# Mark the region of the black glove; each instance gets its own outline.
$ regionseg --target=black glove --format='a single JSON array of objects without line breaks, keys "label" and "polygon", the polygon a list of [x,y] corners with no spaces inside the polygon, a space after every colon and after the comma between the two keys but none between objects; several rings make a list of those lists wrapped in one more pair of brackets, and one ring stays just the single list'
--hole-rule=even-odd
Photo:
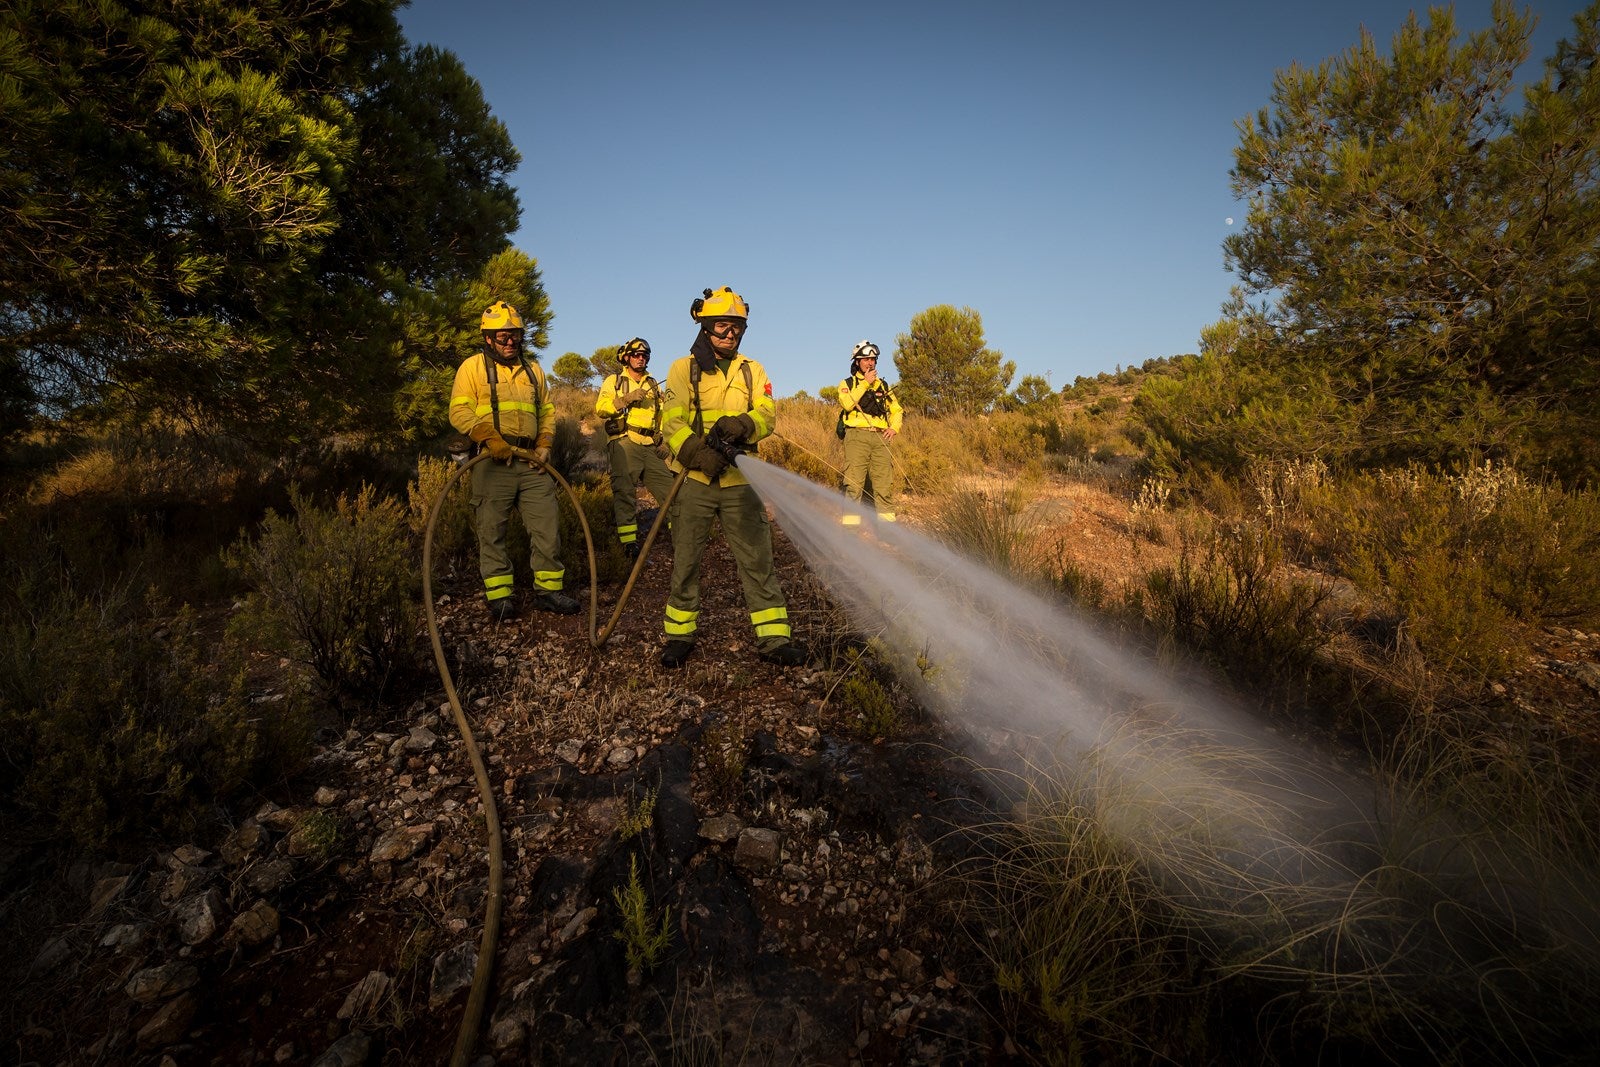
[{"label": "black glove", "polygon": [[681,445],[678,451],[678,458],[681,464],[687,468],[700,471],[715,480],[728,466],[728,460],[716,450],[707,445],[701,435],[690,435]]},{"label": "black glove", "polygon": [[748,441],[755,435],[755,423],[748,414],[735,415],[726,415],[719,418],[713,427],[713,432],[719,435],[723,440],[733,443],[743,443]]}]

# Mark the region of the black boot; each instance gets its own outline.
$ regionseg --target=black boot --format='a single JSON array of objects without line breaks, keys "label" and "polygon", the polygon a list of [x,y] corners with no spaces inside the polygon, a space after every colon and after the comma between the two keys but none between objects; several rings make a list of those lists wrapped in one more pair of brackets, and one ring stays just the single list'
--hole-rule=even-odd
[{"label": "black boot", "polygon": [[509,621],[516,618],[518,612],[514,601],[510,596],[487,601],[487,607],[491,618],[498,622]]},{"label": "black boot", "polygon": [[624,554],[630,564],[636,561],[640,554],[641,545],[637,540],[623,545]]},{"label": "black boot", "polygon": [[660,658],[660,663],[662,667],[670,669],[677,669],[682,667],[688,658],[694,647],[692,642],[676,640],[669,640],[666,644]]},{"label": "black boot", "polygon": [[577,600],[558,591],[544,592],[534,598],[534,606],[540,610],[565,615],[577,614],[581,609]]},{"label": "black boot", "polygon": [[794,642],[790,642],[760,652],[760,659],[783,667],[802,666],[808,662],[809,654],[805,646]]}]

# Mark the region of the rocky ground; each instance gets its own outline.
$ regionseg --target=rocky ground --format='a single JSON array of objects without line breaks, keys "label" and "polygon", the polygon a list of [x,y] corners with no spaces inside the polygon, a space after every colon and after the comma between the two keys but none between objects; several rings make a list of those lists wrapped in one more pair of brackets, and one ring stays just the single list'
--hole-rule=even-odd
[{"label": "rocky ground", "polygon": [[[983,789],[944,748],[937,729],[902,706],[893,740],[872,743],[838,699],[836,674],[819,666],[782,669],[758,661],[725,544],[708,551],[700,646],[683,671],[657,666],[670,549],[655,550],[615,633],[593,652],[588,618],[529,614],[507,624],[491,624],[475,594],[476,575],[442,583],[439,621],[460,693],[490,772],[504,835],[503,925],[477,1054],[488,1062],[663,1062],[675,1059],[780,1063],[975,1062],[1001,1043],[983,1011],[981,969],[945,911],[932,874],[973,850],[966,828],[990,819]],[[16,1063],[439,1063],[450,1059],[476,963],[488,882],[483,808],[464,745],[440,688],[323,746],[309,772],[218,840],[192,843],[134,864],[79,862],[67,873],[40,939],[26,946],[12,1006]],[[781,537],[778,559],[799,634],[824,647],[847,637]],[[645,891],[632,928],[634,949],[661,938],[655,962],[630,961],[622,904],[632,886]],[[620,589],[601,589],[602,623]],[[23,853],[10,853],[9,881],[16,886]]]},{"label": "rocky ground", "polygon": [[[489,768],[504,836],[503,922],[476,1056],[484,1063],[961,1063],[1009,1061],[1015,1052],[990,1010],[986,969],[936,873],[981,860],[982,826],[994,818],[987,789],[914,707],[896,706],[893,739],[872,743],[825,666],[779,669],[756,659],[727,548],[718,540],[707,555],[701,643],[686,669],[666,672],[656,662],[670,551],[658,546],[614,635],[595,652],[587,616],[530,615],[496,626],[477,600],[475,574],[437,582],[441,631],[465,707]],[[0,847],[9,1056],[19,1064],[431,1064],[449,1061],[474,975],[489,878],[480,794],[441,687],[416,691],[402,706],[327,740],[308,772],[221,836],[127,863],[75,861],[15,842]],[[1594,634],[1552,630],[1505,700],[1576,729],[1591,728],[1600,678]],[[1110,496],[1067,495],[1050,504],[1077,566],[1117,581],[1163,550],[1138,536]],[[827,663],[844,652],[849,634],[781,536],[778,559],[797,630]],[[652,963],[628,959],[655,937],[662,943]],[[600,590],[602,623],[620,590]],[[628,924],[628,890],[644,890]]]}]

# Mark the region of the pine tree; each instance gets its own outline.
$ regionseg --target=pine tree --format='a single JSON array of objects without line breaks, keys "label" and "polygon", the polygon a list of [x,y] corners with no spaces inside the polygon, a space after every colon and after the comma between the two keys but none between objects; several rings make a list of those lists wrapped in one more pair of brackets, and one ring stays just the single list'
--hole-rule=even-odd
[{"label": "pine tree", "polygon": [[989,410],[1004,397],[1015,371],[1015,362],[1003,361],[1002,353],[986,348],[980,314],[971,308],[957,309],[947,304],[931,307],[913,317],[909,332],[897,335],[894,363],[900,377],[896,392],[905,408],[931,415],[955,413],[978,414]]},{"label": "pine tree", "polygon": [[288,444],[313,441],[333,427],[392,428],[412,367],[404,347],[435,328],[449,330],[447,293],[467,290],[518,223],[517,201],[505,178],[519,159],[503,126],[489,114],[478,86],[450,53],[407,46],[395,17],[396,0],[358,0],[326,5],[151,4],[122,0],[13,0],[0,15],[0,240],[9,251],[0,264],[0,405],[12,433],[29,417],[163,418]]},{"label": "pine tree", "polygon": [[[1313,69],[1294,67],[1277,75],[1270,107],[1242,124],[1232,187],[1251,203],[1246,227],[1224,243],[1228,262],[1243,284],[1230,314],[1244,329],[1230,359],[1278,378],[1285,401],[1336,425],[1294,427],[1297,436],[1329,441],[1335,455],[1355,462],[1440,461],[1493,452],[1546,460],[1570,472],[1594,468],[1600,425],[1600,313],[1592,296],[1600,285],[1600,71],[1600,3],[1587,9],[1517,108],[1515,70],[1527,56],[1532,19],[1497,1],[1491,26],[1460,41],[1450,8],[1431,8],[1427,23],[1409,17],[1384,56],[1366,33],[1348,52]],[[1330,403],[1303,404],[1292,398],[1326,391]]]}]

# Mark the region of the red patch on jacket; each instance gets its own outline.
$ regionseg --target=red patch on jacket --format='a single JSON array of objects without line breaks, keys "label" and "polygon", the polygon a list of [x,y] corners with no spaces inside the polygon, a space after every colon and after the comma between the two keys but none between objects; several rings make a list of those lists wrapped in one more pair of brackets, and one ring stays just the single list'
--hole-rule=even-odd
[{"label": "red patch on jacket", "polygon": [[767,397],[772,397],[773,393],[770,381],[764,385],[764,392]]}]

